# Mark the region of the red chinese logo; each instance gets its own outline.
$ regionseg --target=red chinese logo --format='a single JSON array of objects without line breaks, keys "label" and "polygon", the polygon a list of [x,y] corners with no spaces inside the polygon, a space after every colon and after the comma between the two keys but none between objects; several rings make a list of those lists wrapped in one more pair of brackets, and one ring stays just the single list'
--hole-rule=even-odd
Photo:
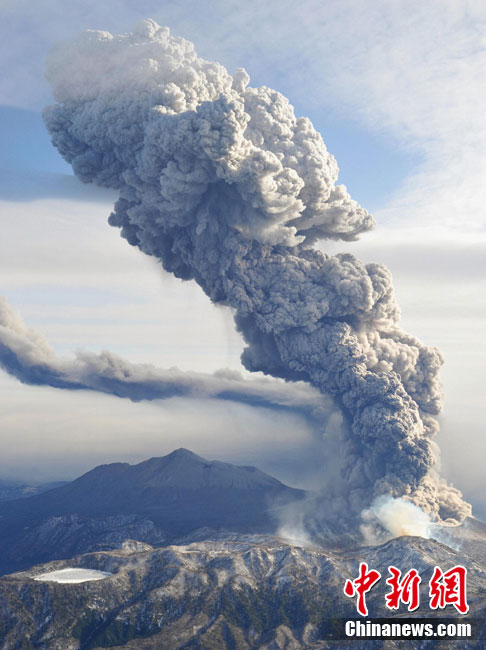
[{"label": "red chinese logo", "polygon": [[[467,568],[457,565],[445,572],[436,566],[429,582],[429,605],[431,609],[443,609],[448,605],[453,605],[459,613],[466,614],[469,610],[466,594],[466,586]],[[386,607],[391,610],[398,610],[401,603],[407,606],[410,612],[415,611],[420,606],[420,591],[421,577],[416,569],[411,569],[402,577],[401,571],[393,566],[388,566],[389,577],[385,583],[390,586],[390,590],[385,596]],[[348,579],[344,586],[344,594],[349,597],[357,597],[357,611],[362,616],[367,616],[366,596],[381,578],[381,574],[375,570],[369,569],[367,563],[363,562],[359,566],[359,576],[353,580]]]},{"label": "red chinese logo", "polygon": [[440,568],[436,566],[432,577],[429,583],[429,589],[430,605],[431,609],[444,609],[447,605],[452,604],[460,614],[465,614],[470,610],[466,600],[466,583],[467,569],[462,566],[458,565],[444,573]]},{"label": "red chinese logo", "polygon": [[398,610],[400,602],[408,605],[408,611],[414,611],[419,607],[420,599],[419,586],[421,582],[421,577],[415,569],[410,570],[400,581],[401,571],[391,565],[388,570],[391,575],[386,582],[391,587],[391,591],[385,596],[386,601],[386,605],[389,609]]},{"label": "red chinese logo", "polygon": [[381,579],[381,575],[378,571],[372,570],[368,571],[368,564],[364,563],[360,563],[359,572],[359,577],[353,581],[347,580],[344,587],[344,593],[350,597],[357,595],[358,599],[357,604],[357,612],[363,616],[368,616],[368,610],[366,604],[366,595],[377,582]]}]

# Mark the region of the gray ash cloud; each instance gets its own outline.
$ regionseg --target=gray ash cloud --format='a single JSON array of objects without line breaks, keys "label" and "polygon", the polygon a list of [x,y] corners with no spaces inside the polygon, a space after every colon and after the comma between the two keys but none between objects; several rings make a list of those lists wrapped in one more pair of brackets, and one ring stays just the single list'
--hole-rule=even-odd
[{"label": "gray ash cloud", "polygon": [[304,380],[335,400],[342,409],[345,423],[335,463],[339,466],[339,490],[351,515],[357,515],[378,496],[407,497],[434,516],[459,520],[471,511],[458,492],[437,478],[435,436],[442,395],[438,375],[442,360],[440,353],[399,329],[399,314],[388,269],[378,264],[364,264],[351,254],[327,255],[311,247],[320,239],[351,241],[374,226],[373,218],[337,182],[338,166],[308,118],[296,118],[288,99],[268,87],[250,88],[248,75],[240,68],[232,77],[222,65],[198,58],[193,45],[150,20],[141,22],[131,33],[114,36],[106,32],[86,31],[75,42],[60,45],[49,54],[47,72],[57,104],[46,109],[43,117],[56,147],[82,181],[117,189],[120,195],[109,221],[129,243],[160,260],[164,269],[185,280],[195,280],[213,302],[230,307],[247,346],[241,358],[246,368],[291,381]]},{"label": "gray ash cloud", "polygon": [[257,407],[285,410],[301,415],[314,423],[328,419],[337,409],[330,400],[304,382],[292,385],[268,378],[246,379],[240,373],[227,369],[222,369],[209,373],[183,371],[177,368],[161,369],[150,364],[132,363],[109,351],[99,353],[79,352],[72,358],[58,357],[41,333],[27,326],[4,298],[0,297],[0,367],[23,383],[29,385],[49,386],[69,390],[91,390],[129,399],[135,402],[168,399],[175,397],[228,400]]}]

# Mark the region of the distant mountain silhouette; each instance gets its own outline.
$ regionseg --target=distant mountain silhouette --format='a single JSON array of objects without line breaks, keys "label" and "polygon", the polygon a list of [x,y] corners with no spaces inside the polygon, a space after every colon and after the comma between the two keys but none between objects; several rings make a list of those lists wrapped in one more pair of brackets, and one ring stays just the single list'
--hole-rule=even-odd
[{"label": "distant mountain silhouette", "polygon": [[67,485],[27,498],[0,503],[0,574],[28,566],[36,562],[67,557],[74,554],[105,547],[113,548],[128,537],[157,545],[170,542],[201,529],[250,533],[271,533],[277,530],[279,508],[306,495],[304,491],[289,487],[254,467],[234,465],[218,461],[209,461],[182,447],[163,457],[150,459],[135,465],[120,463],[99,466]]},{"label": "distant mountain silhouette", "polygon": [[29,484],[24,482],[5,480],[0,479],[0,502],[13,500],[23,498],[27,498],[40,493],[65,485],[68,481],[60,481],[41,484]]}]

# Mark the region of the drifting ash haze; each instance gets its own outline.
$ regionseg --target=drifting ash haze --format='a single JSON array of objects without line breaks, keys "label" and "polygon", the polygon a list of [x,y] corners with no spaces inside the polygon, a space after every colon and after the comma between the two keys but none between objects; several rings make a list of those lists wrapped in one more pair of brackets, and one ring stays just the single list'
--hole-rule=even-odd
[{"label": "drifting ash haze", "polygon": [[0,297],[0,367],[23,383],[30,385],[47,385],[56,388],[75,390],[90,390],[110,394],[135,401],[164,399],[181,397],[225,399],[241,403],[272,408],[289,409],[316,421],[329,418],[336,410],[331,401],[303,381],[297,385],[266,379],[245,380],[238,372],[227,369],[222,369],[211,374],[185,372],[176,368],[159,369],[149,364],[133,364],[108,351],[97,354],[79,351],[73,360],[59,358],[40,332],[27,327],[4,298]]},{"label": "drifting ash haze", "polygon": [[406,498],[436,519],[460,521],[471,511],[458,492],[436,476],[437,453],[433,439],[438,427],[435,418],[441,407],[441,390],[438,375],[442,360],[437,349],[425,346],[397,326],[399,315],[388,270],[379,264],[363,264],[351,254],[326,255],[311,247],[318,239],[353,240],[374,226],[373,218],[349,196],[344,185],[337,185],[338,166],[308,119],[296,118],[287,98],[266,87],[250,88],[248,75],[240,68],[232,77],[223,66],[198,58],[191,43],[171,36],[168,30],[147,19],[131,33],[114,36],[106,32],[86,31],[73,43],[59,45],[48,57],[48,76],[57,104],[45,109],[44,118],[54,144],[82,181],[118,189],[119,199],[109,220],[129,243],[158,258],[166,270],[185,280],[195,280],[213,301],[230,307],[247,346],[241,359],[246,368],[290,381],[303,380],[330,396],[341,406],[345,421],[333,464],[340,466],[320,505],[323,518],[348,515],[350,524],[379,497]]}]

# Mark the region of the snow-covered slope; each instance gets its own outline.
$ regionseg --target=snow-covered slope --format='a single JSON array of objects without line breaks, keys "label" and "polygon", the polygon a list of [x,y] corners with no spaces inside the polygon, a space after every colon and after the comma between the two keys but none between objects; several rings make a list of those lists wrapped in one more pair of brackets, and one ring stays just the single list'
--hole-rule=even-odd
[{"label": "snow-covered slope", "polygon": [[[478,619],[480,629],[485,633],[486,574],[483,566],[436,541],[412,537],[398,538],[378,547],[365,547],[342,553],[292,545],[281,539],[245,536],[242,540],[221,540],[155,549],[128,544],[121,550],[83,555],[68,561],[54,562],[0,578],[0,610],[3,614],[3,624],[0,628],[0,646],[3,650],[20,647],[24,650],[81,650],[115,646],[127,650],[177,650],[181,649],[254,650],[318,650],[337,647],[330,639],[338,617],[356,617],[355,602],[344,595],[343,586],[347,578],[355,578],[361,561],[385,574],[390,562],[403,571],[418,568],[423,579],[422,598],[425,603],[427,584],[436,564],[447,569],[462,561],[468,568],[468,594],[472,617]],[[38,581],[39,575],[73,568],[112,574],[101,580],[66,584]],[[368,595],[367,602],[372,617],[391,615],[384,607],[384,595],[388,588],[383,579]],[[357,650],[401,646],[354,641],[340,646]],[[457,642],[445,641],[439,648],[457,648]],[[429,616],[435,613],[425,608],[419,615]],[[449,606],[446,616],[454,616],[455,609]],[[474,647],[463,640],[460,648]]]}]

